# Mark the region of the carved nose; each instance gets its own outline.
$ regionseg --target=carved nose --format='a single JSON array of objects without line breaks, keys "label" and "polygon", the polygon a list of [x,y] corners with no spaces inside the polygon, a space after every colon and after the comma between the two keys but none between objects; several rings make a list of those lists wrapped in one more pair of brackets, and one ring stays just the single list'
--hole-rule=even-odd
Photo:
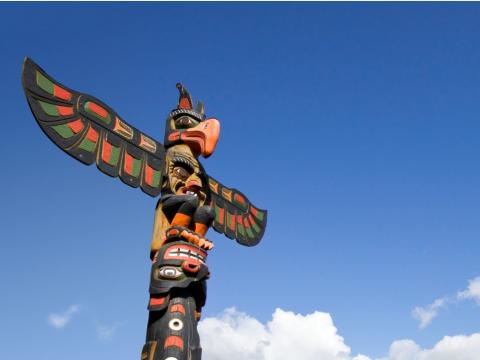
[{"label": "carved nose", "polygon": [[193,263],[188,261],[184,261],[182,264],[182,268],[186,271],[192,273],[197,273],[200,269],[200,264],[197,263]]},{"label": "carved nose", "polygon": [[200,178],[199,178],[197,174],[194,173],[190,175],[186,182],[186,187],[193,188],[195,187],[199,189],[202,187],[202,182]]},{"label": "carved nose", "polygon": [[196,187],[200,188],[201,186],[201,185],[200,181],[196,179],[191,179],[193,180],[188,180],[186,184],[187,187],[191,188]]}]

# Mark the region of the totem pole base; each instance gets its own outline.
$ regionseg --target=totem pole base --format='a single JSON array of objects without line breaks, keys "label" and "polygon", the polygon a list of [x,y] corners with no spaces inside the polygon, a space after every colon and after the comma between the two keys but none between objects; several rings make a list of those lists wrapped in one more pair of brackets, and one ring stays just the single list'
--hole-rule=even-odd
[{"label": "totem pole base", "polygon": [[152,264],[150,286],[149,317],[147,329],[146,342],[143,348],[141,358],[143,360],[201,360],[201,349],[197,326],[200,316],[201,308],[205,305],[206,295],[206,281],[209,275],[209,271],[205,263],[207,256],[207,252],[193,244],[178,239],[162,246],[157,253]]},{"label": "totem pole base", "polygon": [[194,298],[188,288],[172,292],[168,307],[162,311],[150,311],[147,330],[146,343],[143,348],[141,356],[141,360],[201,360],[201,352],[200,341],[197,329],[196,308],[196,303]]}]

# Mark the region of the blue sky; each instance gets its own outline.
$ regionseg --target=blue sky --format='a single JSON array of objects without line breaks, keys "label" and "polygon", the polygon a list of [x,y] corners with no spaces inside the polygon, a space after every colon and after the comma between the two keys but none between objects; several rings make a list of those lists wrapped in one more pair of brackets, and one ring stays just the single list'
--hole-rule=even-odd
[{"label": "blue sky", "polygon": [[[132,124],[162,141],[165,117],[177,101],[176,82],[182,81],[194,98],[205,101],[207,115],[219,118],[223,129],[215,155],[202,162],[210,174],[228,186],[239,188],[258,206],[269,209],[269,225],[260,246],[246,249],[214,232],[208,233],[216,246],[208,259],[212,274],[204,317],[216,317],[231,306],[266,324],[277,308],[302,314],[327,312],[354,355],[386,356],[393,341],[408,338],[429,349],[445,336],[479,333],[480,309],[472,300],[449,300],[430,324],[421,329],[411,310],[447,296],[452,299],[480,274],[478,262],[480,226],[480,101],[480,4],[435,3],[176,3],[1,3],[0,8],[0,52],[3,141],[4,176],[0,178],[2,193],[0,266],[2,283],[0,335],[6,345],[0,347],[0,358],[72,359],[137,358],[144,341],[149,266],[148,255],[155,200],[71,159],[45,137],[33,119],[21,89],[20,74],[23,57],[28,55],[63,84],[101,98]],[[71,321],[60,329],[48,325],[48,316],[71,310]],[[109,340],[95,332],[100,328],[113,329]]]}]

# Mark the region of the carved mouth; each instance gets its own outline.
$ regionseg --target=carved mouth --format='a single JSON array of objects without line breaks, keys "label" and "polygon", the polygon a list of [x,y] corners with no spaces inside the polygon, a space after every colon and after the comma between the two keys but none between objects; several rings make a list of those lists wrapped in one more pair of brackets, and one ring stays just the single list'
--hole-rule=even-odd
[{"label": "carved mouth", "polygon": [[197,263],[204,264],[207,256],[206,253],[200,251],[192,247],[184,245],[177,245],[169,248],[165,254],[164,259],[171,259],[192,260]]},{"label": "carved mouth", "polygon": [[202,192],[200,188],[195,186],[191,187],[183,186],[178,189],[177,194],[188,195],[192,195],[198,198],[203,201],[206,197],[204,193]]},{"label": "carved mouth", "polygon": [[188,195],[193,195],[197,197],[198,197],[200,193],[198,188],[196,187],[183,187],[178,190],[183,194]]}]

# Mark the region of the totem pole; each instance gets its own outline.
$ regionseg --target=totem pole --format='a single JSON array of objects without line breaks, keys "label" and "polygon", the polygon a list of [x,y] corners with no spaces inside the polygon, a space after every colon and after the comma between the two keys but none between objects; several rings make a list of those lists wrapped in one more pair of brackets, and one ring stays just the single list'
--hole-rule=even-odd
[{"label": "totem pole", "polygon": [[244,194],[235,189],[226,187],[207,174],[198,160],[198,156],[208,157],[213,153],[220,134],[220,124],[215,118],[206,118],[203,104],[199,101],[194,108],[190,95],[182,84],[176,84],[180,93],[178,105],[167,117],[164,141],[163,145],[127,123],[110,107],[94,97],[69,89],[56,81],[31,60],[26,58],[23,65],[22,82],[30,108],[40,127],[50,139],[64,151],[84,164],[89,165],[95,162],[99,170],[112,177],[118,177],[126,184],[134,188],[140,187],[143,192],[153,197],[160,196],[156,206],[150,257],[152,264],[150,283],[149,316],[146,339],[141,355],[141,360],[201,360],[201,350],[197,324],[206,299],[206,282],[210,274],[206,264],[207,254],[214,244],[205,237],[210,227],[245,246],[254,246],[261,240],[266,226],[267,212],[252,205]]}]

